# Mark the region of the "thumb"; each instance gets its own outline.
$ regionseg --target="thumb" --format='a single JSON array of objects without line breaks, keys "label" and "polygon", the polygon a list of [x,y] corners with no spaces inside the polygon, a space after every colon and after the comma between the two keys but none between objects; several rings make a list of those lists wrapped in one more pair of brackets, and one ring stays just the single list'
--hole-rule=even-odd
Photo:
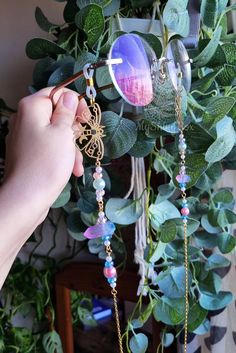
[{"label": "thumb", "polygon": [[74,121],[79,101],[78,99],[78,95],[74,92],[71,91],[67,91],[61,95],[56,105],[56,107],[52,115],[51,122],[52,124],[61,125],[68,125],[71,127]]}]

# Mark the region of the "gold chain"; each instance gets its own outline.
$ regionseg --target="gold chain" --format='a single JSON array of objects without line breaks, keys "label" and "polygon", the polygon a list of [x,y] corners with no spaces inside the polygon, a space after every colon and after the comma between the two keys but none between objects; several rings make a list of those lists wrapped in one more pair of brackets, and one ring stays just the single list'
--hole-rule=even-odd
[{"label": "gold chain", "polygon": [[114,308],[115,312],[115,316],[117,332],[118,337],[119,349],[120,353],[123,353],[122,337],[121,332],[120,323],[118,307],[117,300],[117,291],[114,289],[112,289],[111,293],[113,296]]},{"label": "gold chain", "polygon": [[[183,222],[183,227],[184,249],[184,257],[185,279],[185,308],[184,329],[184,353],[187,353],[187,348],[188,330],[188,326],[189,304],[189,299],[188,284],[189,280],[188,275],[188,248],[187,227],[187,222]],[[176,116],[180,134],[183,138],[184,134],[184,130],[182,112],[182,101],[181,92],[182,91],[178,90],[175,101],[175,108]],[[183,203],[187,202],[186,201],[186,195],[185,191],[181,191],[181,195]],[[180,165],[184,167],[185,165],[185,155],[183,155],[181,159],[181,161]]]}]

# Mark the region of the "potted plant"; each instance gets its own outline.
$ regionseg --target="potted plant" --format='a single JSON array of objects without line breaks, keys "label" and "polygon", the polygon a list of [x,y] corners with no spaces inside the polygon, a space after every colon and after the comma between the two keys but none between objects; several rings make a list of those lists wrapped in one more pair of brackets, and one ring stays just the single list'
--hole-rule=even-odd
[{"label": "potted plant", "polygon": [[[144,281],[145,293],[139,293],[138,304],[129,320],[124,337],[128,352],[145,352],[148,344],[147,339],[139,330],[151,315],[167,325],[162,334],[162,344],[167,346],[174,340],[173,331],[178,336],[183,329],[184,313],[184,292],[183,241],[180,230],[181,226],[179,193],[175,179],[179,161],[174,99],[175,93],[169,81],[160,87],[155,102],[139,114],[121,110],[117,111],[119,96],[115,90],[111,89],[99,94],[98,100],[103,109],[102,123],[105,127],[105,157],[109,172],[104,175],[110,197],[106,204],[106,212],[110,220],[117,224],[117,232],[111,244],[120,262],[124,261],[126,240],[123,226],[133,224],[145,213],[148,243],[142,260],[148,273],[152,269],[152,278],[146,276]],[[231,190],[227,188],[217,189],[217,183],[225,169],[236,169],[235,154],[235,112],[236,92],[235,87],[236,57],[235,34],[228,34],[227,13],[236,9],[235,5],[227,6],[227,1],[210,1],[202,0],[200,9],[201,21],[198,46],[188,51],[192,61],[192,84],[190,93],[183,95],[183,110],[186,127],[185,132],[188,148],[186,163],[191,179],[187,192],[191,215],[188,224],[189,254],[189,287],[190,299],[188,331],[192,333],[205,332],[210,329],[207,313],[225,308],[233,299],[232,293],[220,290],[221,280],[215,269],[228,267],[231,263],[224,255],[234,250],[236,240],[230,229],[236,221],[236,215],[233,210],[234,198]],[[159,20],[160,34],[140,33],[152,47],[159,59],[165,53],[166,45],[172,36],[180,38],[187,37],[189,29],[189,17],[186,0],[172,1],[96,1],[68,0],[65,4],[64,14],[65,24],[59,25],[50,23],[40,8],[36,8],[36,20],[41,28],[52,35],[52,41],[41,38],[34,38],[27,44],[26,52],[29,57],[36,60],[31,91],[58,84],[72,74],[82,69],[85,63],[94,62],[106,56],[113,41],[123,33],[123,27],[115,28],[113,22],[123,18]],[[85,176],[77,180],[73,177],[54,206],[64,208],[68,233],[79,242],[86,243],[83,233],[86,226],[93,224],[96,216],[96,202],[92,186],[93,167],[85,160]],[[119,180],[112,171],[112,161],[127,154],[136,158],[146,158],[146,206],[142,207],[144,190],[134,199],[122,197]],[[104,258],[103,244],[98,240],[89,240],[87,245],[90,252]],[[96,85],[101,86],[111,82],[107,68],[96,71]],[[71,87],[79,92],[85,91],[85,81],[81,78]],[[143,310],[141,306],[143,294],[148,295],[149,305]],[[152,180],[158,175],[158,185]]]}]

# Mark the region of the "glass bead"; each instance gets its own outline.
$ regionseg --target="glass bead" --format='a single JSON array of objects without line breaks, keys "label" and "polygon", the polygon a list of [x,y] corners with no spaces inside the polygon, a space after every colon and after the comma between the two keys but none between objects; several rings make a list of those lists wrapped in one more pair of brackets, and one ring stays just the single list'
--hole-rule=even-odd
[{"label": "glass bead", "polygon": [[92,239],[105,236],[112,236],[115,230],[115,226],[113,222],[107,221],[106,223],[98,224],[91,226],[85,231],[84,236],[89,239]]},{"label": "glass bead", "polygon": [[110,246],[110,244],[111,244],[109,240],[105,240],[104,243],[105,246]]},{"label": "glass bead", "polygon": [[101,173],[97,173],[97,172],[93,174],[93,178],[96,179],[94,180],[102,178],[103,175]]},{"label": "glass bead", "polygon": [[104,276],[107,278],[112,278],[116,277],[116,268],[114,267],[110,267],[106,268],[106,266],[103,270]]},{"label": "glass bead", "polygon": [[101,166],[97,166],[95,170],[96,170],[97,173],[101,173],[102,171],[102,167]]},{"label": "glass bead", "polygon": [[103,190],[105,187],[105,180],[101,178],[99,179],[94,180],[93,185],[93,187],[97,190]]},{"label": "glass bead", "polygon": [[112,261],[112,257],[111,256],[107,256],[106,259],[106,261],[111,262]]}]

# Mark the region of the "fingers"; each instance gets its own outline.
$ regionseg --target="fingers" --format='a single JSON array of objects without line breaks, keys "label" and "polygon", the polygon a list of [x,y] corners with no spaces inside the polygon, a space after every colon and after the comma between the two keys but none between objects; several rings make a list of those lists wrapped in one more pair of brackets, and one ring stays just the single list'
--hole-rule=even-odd
[{"label": "fingers", "polygon": [[52,124],[72,126],[74,121],[79,101],[78,100],[78,96],[75,92],[71,91],[65,91],[60,97],[56,105],[56,107],[52,115],[51,122]]},{"label": "fingers", "polygon": [[80,151],[76,148],[76,152],[75,161],[73,169],[73,174],[78,177],[82,175],[83,175],[84,171],[83,164],[83,157]]},{"label": "fingers", "polygon": [[87,122],[90,118],[91,117],[91,113],[89,108],[84,98],[82,98],[79,102],[79,103],[76,114],[76,121],[79,122],[83,123]]}]

